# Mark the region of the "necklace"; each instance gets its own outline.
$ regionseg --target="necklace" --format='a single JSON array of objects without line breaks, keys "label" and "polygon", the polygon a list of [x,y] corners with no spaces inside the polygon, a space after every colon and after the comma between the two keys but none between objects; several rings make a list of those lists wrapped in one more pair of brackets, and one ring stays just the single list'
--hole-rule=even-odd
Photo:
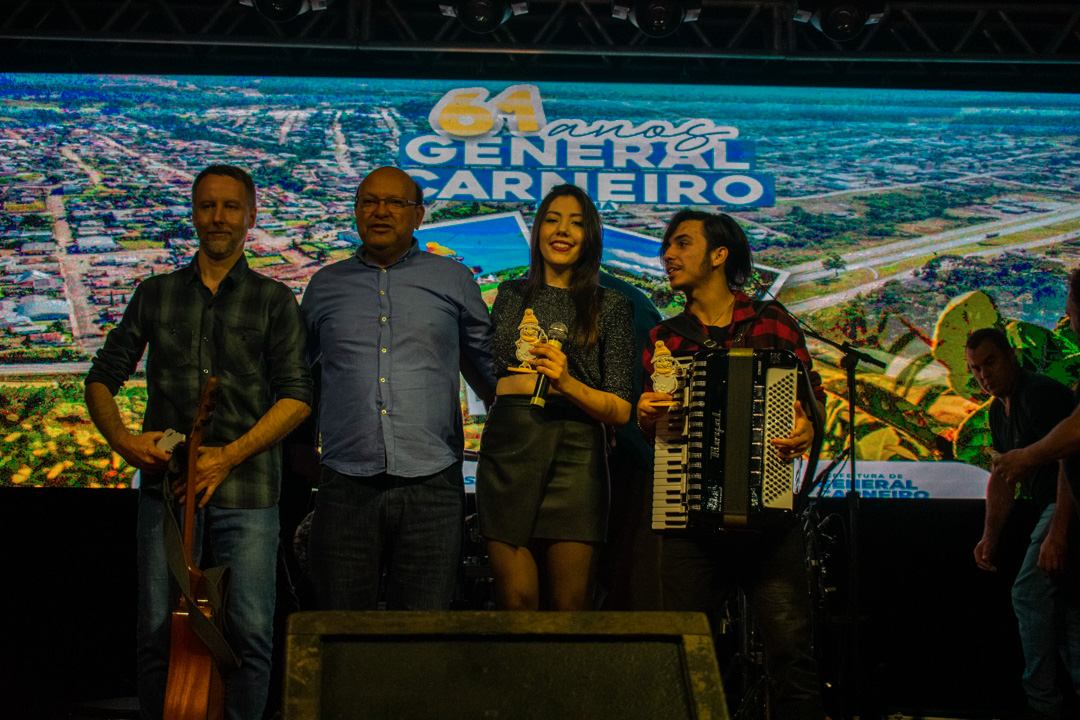
[{"label": "necklace", "polygon": [[719,313],[711,317],[711,318],[706,324],[710,326],[724,327],[718,323],[727,315],[729,322],[724,324],[730,324],[730,317],[735,298],[733,294],[729,301]]}]

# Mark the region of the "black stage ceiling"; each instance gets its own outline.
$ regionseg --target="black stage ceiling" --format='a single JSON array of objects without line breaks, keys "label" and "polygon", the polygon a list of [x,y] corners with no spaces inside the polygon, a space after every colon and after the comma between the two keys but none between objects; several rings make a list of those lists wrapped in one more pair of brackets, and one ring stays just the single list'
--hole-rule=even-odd
[{"label": "black stage ceiling", "polygon": [[625,20],[613,18],[611,0],[533,0],[514,4],[529,7],[486,35],[469,32],[456,18],[442,16],[437,0],[314,0],[328,7],[277,23],[242,2],[284,5],[302,0],[4,0],[0,9],[0,71],[109,72],[512,79],[910,87],[1076,92],[1080,84],[1080,4],[1070,2],[938,2],[850,0],[846,3],[884,10],[880,19],[847,42],[833,41],[809,24],[792,19],[796,8],[810,8],[810,0],[701,0],[671,5],[701,6],[698,20],[682,23],[666,38],[649,37]]}]

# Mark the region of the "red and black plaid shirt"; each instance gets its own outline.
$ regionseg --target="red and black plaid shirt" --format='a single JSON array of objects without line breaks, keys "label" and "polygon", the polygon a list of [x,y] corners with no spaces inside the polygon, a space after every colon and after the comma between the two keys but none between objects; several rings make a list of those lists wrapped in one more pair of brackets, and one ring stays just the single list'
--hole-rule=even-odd
[{"label": "red and black plaid shirt", "polygon": [[[790,350],[804,363],[810,376],[814,396],[821,402],[825,403],[825,394],[819,374],[813,370],[813,362],[807,350],[804,335],[794,320],[779,303],[773,302],[764,307],[751,326],[743,335],[739,347],[758,349],[773,349]],[[643,355],[645,391],[652,391],[651,375],[654,369],[652,361],[653,351],[657,340],[661,340],[675,357],[693,354],[702,348],[693,341],[675,333],[662,323],[650,331],[650,342],[645,345]],[[740,324],[754,317],[754,309],[751,299],[742,291],[735,291],[731,329],[737,330]],[[699,327],[702,333],[708,335],[708,328],[695,316],[687,314]],[[733,335],[730,331],[722,345],[725,349],[733,346]]]}]

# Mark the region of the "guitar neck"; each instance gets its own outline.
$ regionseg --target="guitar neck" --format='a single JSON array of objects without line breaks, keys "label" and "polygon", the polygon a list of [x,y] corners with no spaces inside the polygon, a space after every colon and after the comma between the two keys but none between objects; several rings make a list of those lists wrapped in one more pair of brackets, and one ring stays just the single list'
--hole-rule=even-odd
[{"label": "guitar neck", "polygon": [[197,500],[196,495],[198,476],[198,455],[203,435],[204,426],[210,415],[213,398],[218,382],[216,377],[211,377],[203,389],[199,407],[188,439],[186,468],[183,531],[183,541],[185,560],[191,584],[193,598],[200,598],[203,593],[197,592],[196,588],[202,589],[203,573],[195,562],[193,553],[195,514]]},{"label": "guitar neck", "polygon": [[198,450],[201,439],[201,428],[197,427],[195,432],[189,437],[185,487],[184,515],[183,526],[184,531],[183,536],[185,559],[189,574],[194,570],[199,572],[193,556],[194,528],[194,520],[196,505],[197,466]]}]

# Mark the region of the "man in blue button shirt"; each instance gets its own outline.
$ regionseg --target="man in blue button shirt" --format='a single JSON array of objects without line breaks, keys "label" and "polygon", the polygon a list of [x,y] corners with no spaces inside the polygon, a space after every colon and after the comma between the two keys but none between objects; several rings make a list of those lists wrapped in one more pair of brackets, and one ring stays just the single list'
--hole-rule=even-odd
[{"label": "man in blue button shirt", "polygon": [[388,573],[387,609],[436,610],[449,608],[460,553],[465,503],[462,473],[463,436],[459,367],[482,398],[493,397],[488,311],[471,271],[457,261],[422,251],[412,235],[424,218],[422,189],[407,173],[388,166],[372,171],[361,183],[356,194],[355,218],[362,244],[354,256],[321,269],[311,279],[301,304],[308,329],[308,361],[323,361],[321,406],[322,472],[311,531],[309,553],[318,602],[322,609],[376,609],[382,572]]}]

